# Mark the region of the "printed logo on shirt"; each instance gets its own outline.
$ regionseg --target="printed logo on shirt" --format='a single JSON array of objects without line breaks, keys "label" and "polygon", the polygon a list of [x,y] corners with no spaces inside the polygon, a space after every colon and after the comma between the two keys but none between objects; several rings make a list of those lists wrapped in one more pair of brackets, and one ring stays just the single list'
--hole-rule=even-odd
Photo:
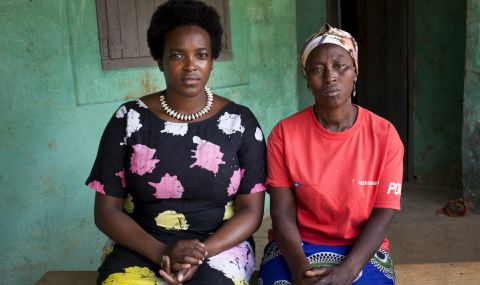
[{"label": "printed logo on shirt", "polygon": [[379,184],[379,181],[373,181],[363,180],[359,180],[358,183],[359,185],[364,186],[375,186]]},{"label": "printed logo on shirt", "polygon": [[388,189],[387,194],[391,194],[392,193],[395,195],[401,195],[401,183],[396,183],[392,182],[391,184],[390,182]]}]

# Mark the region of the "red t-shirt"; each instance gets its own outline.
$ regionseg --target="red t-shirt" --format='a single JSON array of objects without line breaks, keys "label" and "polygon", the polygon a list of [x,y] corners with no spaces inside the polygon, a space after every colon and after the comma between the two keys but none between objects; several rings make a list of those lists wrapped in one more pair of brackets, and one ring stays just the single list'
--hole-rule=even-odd
[{"label": "red t-shirt", "polygon": [[[297,209],[297,221],[301,239],[310,243],[335,246],[340,245],[352,245],[361,232],[371,213],[373,208],[385,208],[400,209],[400,203],[404,147],[392,123],[358,106],[358,116],[353,126],[348,130],[338,133],[328,131],[316,119],[312,107],[303,110],[279,122],[272,131],[268,140],[267,154],[268,170],[267,184],[273,187],[290,187],[294,189]],[[388,249],[388,240],[384,239],[381,248]]]}]

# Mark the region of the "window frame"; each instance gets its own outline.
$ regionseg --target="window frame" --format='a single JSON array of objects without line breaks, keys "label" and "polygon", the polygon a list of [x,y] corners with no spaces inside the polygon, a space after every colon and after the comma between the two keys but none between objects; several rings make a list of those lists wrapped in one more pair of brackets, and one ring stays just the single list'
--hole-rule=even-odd
[{"label": "window frame", "polygon": [[[101,65],[103,70],[110,70],[126,68],[145,67],[157,66],[157,62],[150,55],[146,41],[146,31],[150,23],[151,15],[143,16],[145,14],[154,12],[158,6],[166,2],[168,0],[96,0],[96,11],[99,41]],[[222,49],[217,60],[220,61],[232,60],[233,56],[231,38],[230,15],[230,6],[229,0],[202,0],[207,4],[214,7],[220,15],[222,26],[224,30],[222,38]]]}]

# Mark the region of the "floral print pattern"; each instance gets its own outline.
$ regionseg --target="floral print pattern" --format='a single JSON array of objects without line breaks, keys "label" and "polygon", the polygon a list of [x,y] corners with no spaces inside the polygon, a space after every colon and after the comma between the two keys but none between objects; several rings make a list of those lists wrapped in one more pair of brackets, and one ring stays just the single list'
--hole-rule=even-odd
[{"label": "floral print pattern", "polygon": [[[202,121],[190,123],[180,123],[165,121],[157,117],[141,100],[126,103],[119,107],[110,120],[103,134],[96,160],[86,184],[99,193],[124,199],[124,212],[129,215],[147,232],[165,244],[170,244],[181,239],[195,239],[204,240],[235,214],[234,198],[238,195],[247,195],[265,191],[265,143],[261,129],[256,119],[248,108],[231,102],[226,105],[215,115]],[[158,269],[155,264],[146,264],[137,260],[136,253],[124,248],[119,250],[115,245],[99,270],[101,280],[117,280],[127,276],[140,276],[157,283]],[[234,284],[247,284],[254,267],[253,253],[248,242],[244,243],[209,260],[205,265],[221,273]]]},{"label": "floral print pattern", "polygon": [[184,188],[180,182],[177,178],[177,176],[172,176],[166,173],[159,183],[148,182],[149,185],[153,186],[157,191],[153,194],[156,198],[160,199],[177,198],[175,199],[181,198],[183,191],[184,193]]},{"label": "floral print pattern", "polygon": [[219,146],[205,140],[203,140],[197,136],[193,136],[193,142],[197,145],[196,149],[191,151],[195,154],[191,157],[197,159],[190,167],[198,166],[202,168],[210,171],[217,175],[218,172],[220,164],[225,164],[225,161],[222,160],[223,154],[220,150]]}]

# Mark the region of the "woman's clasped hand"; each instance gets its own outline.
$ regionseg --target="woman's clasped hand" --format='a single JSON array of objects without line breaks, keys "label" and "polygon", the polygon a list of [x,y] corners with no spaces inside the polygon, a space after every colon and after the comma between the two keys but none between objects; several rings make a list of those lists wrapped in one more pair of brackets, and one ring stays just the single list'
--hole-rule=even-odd
[{"label": "woman's clasped hand", "polygon": [[190,280],[198,268],[198,266],[202,264],[208,255],[205,245],[198,240],[184,240],[175,242],[172,246],[167,247],[162,259],[160,274],[165,281],[171,284],[181,284],[182,282]]}]

